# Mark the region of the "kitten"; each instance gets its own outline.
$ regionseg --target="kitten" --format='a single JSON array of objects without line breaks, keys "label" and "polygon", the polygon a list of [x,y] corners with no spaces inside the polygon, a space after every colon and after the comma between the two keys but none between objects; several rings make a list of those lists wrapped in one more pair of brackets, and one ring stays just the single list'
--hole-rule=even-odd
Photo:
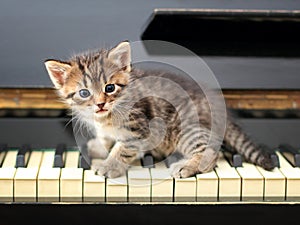
[{"label": "kitten", "polygon": [[[51,59],[45,61],[45,65],[49,75],[61,99],[69,105],[75,115],[79,116],[81,121],[96,130],[96,138],[89,141],[88,146],[90,154],[94,157],[106,158],[102,163],[95,166],[97,173],[112,178],[124,175],[130,164],[145,153],[150,152],[156,159],[163,159],[175,151],[183,154],[183,159],[172,164],[170,168],[172,177],[182,178],[189,177],[199,173],[209,172],[215,167],[218,157],[218,152],[208,145],[211,122],[211,114],[209,104],[202,91],[196,88],[181,77],[161,71],[140,70],[131,65],[131,50],[129,42],[125,41],[110,49],[103,49],[78,55],[65,62]],[[224,137],[224,143],[242,155],[247,161],[269,170],[274,168],[270,155],[255,144],[232,119],[227,119],[227,125]],[[155,77],[172,79],[184,87],[197,109],[197,117],[201,126],[197,126],[191,119],[192,110],[187,101],[187,97],[172,92],[172,101],[150,95],[156,90],[169,92],[173,88],[167,83],[163,84],[166,79],[155,79]],[[167,128],[163,133],[155,134],[155,129],[151,129],[151,125],[160,129]],[[147,82],[145,78],[153,78],[150,89]],[[180,124],[185,124],[185,130],[181,128]],[[157,137],[162,139],[157,141]]]}]

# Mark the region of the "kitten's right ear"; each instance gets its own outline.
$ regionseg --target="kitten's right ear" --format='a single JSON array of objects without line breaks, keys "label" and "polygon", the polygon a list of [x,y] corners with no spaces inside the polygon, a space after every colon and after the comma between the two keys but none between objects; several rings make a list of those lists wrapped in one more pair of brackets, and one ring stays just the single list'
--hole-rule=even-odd
[{"label": "kitten's right ear", "polygon": [[44,62],[46,68],[51,80],[56,88],[59,89],[64,85],[67,75],[68,71],[72,68],[71,67],[70,63],[64,62],[57,60],[49,59]]}]

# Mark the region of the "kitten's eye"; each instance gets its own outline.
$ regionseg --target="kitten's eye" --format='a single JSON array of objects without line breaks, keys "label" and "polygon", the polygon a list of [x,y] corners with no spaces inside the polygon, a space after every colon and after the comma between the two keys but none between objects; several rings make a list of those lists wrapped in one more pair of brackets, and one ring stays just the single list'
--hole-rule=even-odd
[{"label": "kitten's eye", "polygon": [[79,94],[82,98],[86,98],[90,96],[90,94],[89,90],[85,89],[81,89],[79,92]]},{"label": "kitten's eye", "polygon": [[114,91],[115,89],[115,85],[113,84],[107,84],[105,87],[105,91],[106,93],[110,93]]}]

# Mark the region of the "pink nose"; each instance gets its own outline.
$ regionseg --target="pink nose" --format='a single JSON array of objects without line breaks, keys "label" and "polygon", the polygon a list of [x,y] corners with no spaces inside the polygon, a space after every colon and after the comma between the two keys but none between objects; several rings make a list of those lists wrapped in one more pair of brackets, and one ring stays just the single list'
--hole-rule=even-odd
[{"label": "pink nose", "polygon": [[101,104],[97,104],[98,108],[101,110],[102,110],[105,104],[106,103],[99,103]]}]

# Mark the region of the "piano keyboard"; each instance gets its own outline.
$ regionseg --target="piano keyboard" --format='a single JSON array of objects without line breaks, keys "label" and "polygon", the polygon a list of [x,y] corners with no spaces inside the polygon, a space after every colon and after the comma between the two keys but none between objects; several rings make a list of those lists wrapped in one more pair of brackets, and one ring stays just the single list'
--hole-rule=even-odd
[{"label": "piano keyboard", "polygon": [[[148,155],[142,160],[131,166],[125,176],[114,179],[110,179],[97,175],[83,163],[79,150],[67,149],[61,145],[54,149],[31,149],[27,145],[17,149],[0,147],[0,202],[224,202],[229,201],[239,202],[296,201],[300,201],[300,169],[297,160],[299,156],[297,152],[283,151],[279,148],[274,154],[280,163],[273,171],[267,171],[257,166],[236,159],[237,166],[234,162],[234,158],[223,151],[219,153],[220,158],[215,169],[211,172],[183,179],[174,179],[170,175],[167,167],[168,163],[160,162],[153,165],[153,159]],[[92,160],[93,164],[98,160]]]}]

